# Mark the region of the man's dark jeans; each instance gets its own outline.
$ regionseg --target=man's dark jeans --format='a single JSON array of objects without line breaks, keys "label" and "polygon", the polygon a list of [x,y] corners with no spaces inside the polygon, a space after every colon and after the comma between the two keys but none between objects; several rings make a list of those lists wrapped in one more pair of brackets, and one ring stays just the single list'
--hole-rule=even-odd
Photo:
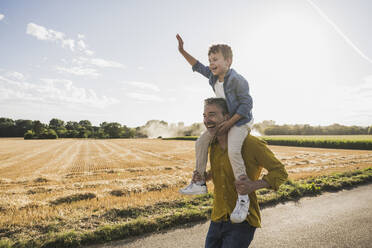
[{"label": "man's dark jeans", "polygon": [[208,233],[206,239],[205,248],[243,248],[248,247],[253,239],[256,228],[252,226],[246,221],[242,223],[236,224],[231,223],[230,221],[226,221],[216,222],[211,221]]}]

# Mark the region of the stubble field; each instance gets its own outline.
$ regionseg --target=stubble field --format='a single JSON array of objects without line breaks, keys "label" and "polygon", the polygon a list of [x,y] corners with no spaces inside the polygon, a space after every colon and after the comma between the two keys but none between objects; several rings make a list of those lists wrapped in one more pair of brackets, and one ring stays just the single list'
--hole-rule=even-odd
[{"label": "stubble field", "polygon": [[[178,194],[178,189],[189,181],[194,167],[194,142],[188,141],[149,139],[126,139],[92,140],[74,139],[44,140],[0,139],[0,239],[5,237],[14,240],[24,240],[66,230],[93,230],[101,225],[114,224],[118,221],[110,217],[110,210],[137,206],[150,206],[158,202],[171,201],[184,197]],[[291,179],[295,179],[365,168],[372,166],[372,151],[308,148],[276,146],[269,147],[285,165]]]}]

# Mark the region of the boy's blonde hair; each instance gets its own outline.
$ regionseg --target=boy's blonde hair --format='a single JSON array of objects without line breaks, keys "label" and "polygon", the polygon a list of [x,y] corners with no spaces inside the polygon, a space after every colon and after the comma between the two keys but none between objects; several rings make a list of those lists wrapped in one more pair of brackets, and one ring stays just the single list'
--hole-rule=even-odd
[{"label": "boy's blonde hair", "polygon": [[232,62],[233,56],[231,47],[225,44],[215,44],[217,45],[212,45],[209,49],[208,53],[208,57],[211,53],[217,54],[215,53],[221,52],[225,60],[230,59],[231,59]]}]

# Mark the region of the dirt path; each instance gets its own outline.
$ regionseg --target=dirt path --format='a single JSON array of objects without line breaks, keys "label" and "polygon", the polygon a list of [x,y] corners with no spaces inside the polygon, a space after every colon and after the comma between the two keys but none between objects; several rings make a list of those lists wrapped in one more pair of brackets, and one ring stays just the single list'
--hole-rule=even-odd
[{"label": "dirt path", "polygon": [[[337,193],[326,193],[318,197],[304,198],[296,203],[291,202],[262,210],[263,227],[257,230],[251,246],[256,248],[265,247],[273,247],[277,248],[286,247],[301,248],[320,247],[370,247],[372,240],[371,232],[372,228],[372,184],[366,186],[362,186],[351,190],[342,191]],[[90,248],[154,248],[159,247],[163,248],[172,247],[182,248],[191,247],[204,247],[204,241],[209,226],[209,222],[186,228],[181,228],[162,233],[140,238],[122,241],[114,242],[110,244],[90,246]]]}]

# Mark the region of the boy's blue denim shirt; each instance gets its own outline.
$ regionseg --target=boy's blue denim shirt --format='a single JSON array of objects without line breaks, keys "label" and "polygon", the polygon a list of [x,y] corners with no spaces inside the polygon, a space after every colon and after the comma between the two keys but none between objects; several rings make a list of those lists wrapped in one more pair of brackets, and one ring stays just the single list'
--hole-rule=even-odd
[{"label": "boy's blue denim shirt", "polygon": [[[229,69],[225,76],[223,85],[226,98],[227,105],[230,116],[232,116],[236,113],[243,117],[234,125],[239,126],[244,125],[252,120],[252,111],[253,103],[251,95],[249,93],[249,88],[247,80],[233,69]],[[219,78],[216,76],[214,76],[209,67],[205,66],[198,61],[191,69],[198,72],[209,79],[209,83],[215,92],[215,84]]]}]

